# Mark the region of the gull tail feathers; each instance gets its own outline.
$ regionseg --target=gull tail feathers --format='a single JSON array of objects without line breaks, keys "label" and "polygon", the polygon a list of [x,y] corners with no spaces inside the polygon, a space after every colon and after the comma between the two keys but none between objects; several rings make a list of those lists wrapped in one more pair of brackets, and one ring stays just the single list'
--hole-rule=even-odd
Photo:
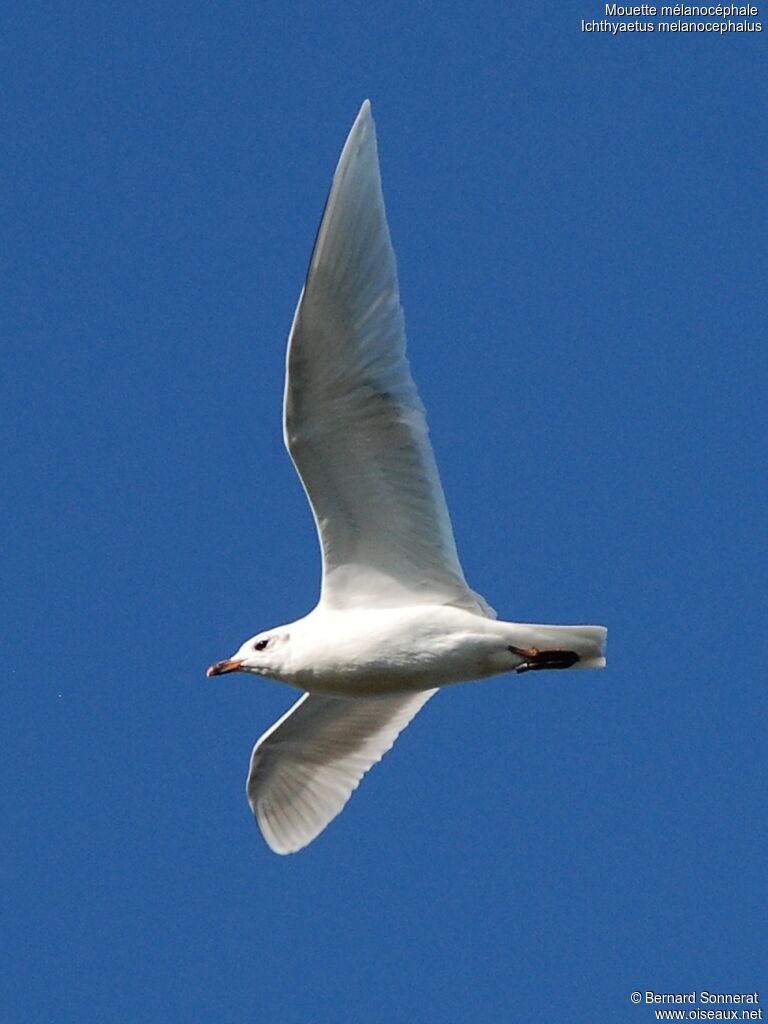
[{"label": "gull tail feathers", "polygon": [[571,667],[576,668],[604,668],[606,664],[606,656],[607,628],[602,626],[586,625],[582,626],[550,626],[541,628],[551,630],[555,636],[557,646],[563,646],[579,655],[579,660]]},{"label": "gull tail feathers", "polygon": [[[606,667],[605,651],[607,636],[607,627],[592,625],[568,625],[528,624],[514,624],[514,644],[509,648],[515,653],[519,652],[522,657],[530,655],[530,667],[544,668],[548,667],[589,669]],[[549,656],[557,653],[573,655],[567,664],[555,664]]]}]

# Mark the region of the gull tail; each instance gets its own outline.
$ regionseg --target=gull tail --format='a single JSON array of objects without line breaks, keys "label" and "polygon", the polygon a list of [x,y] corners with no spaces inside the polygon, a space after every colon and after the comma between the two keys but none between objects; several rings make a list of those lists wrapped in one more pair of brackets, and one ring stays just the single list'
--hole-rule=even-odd
[{"label": "gull tail", "polygon": [[[530,667],[575,668],[591,669],[605,667],[606,663],[605,651],[607,636],[607,628],[602,626],[584,625],[571,625],[563,626],[539,624],[515,624],[514,654],[520,651],[521,656],[530,663]],[[564,655],[572,652],[577,659],[558,664],[546,655],[557,653]],[[531,658],[524,656],[524,650],[537,653]]]},{"label": "gull tail", "polygon": [[604,668],[606,664],[605,650],[607,639],[607,628],[602,626],[593,626],[575,626],[553,627],[567,644],[569,650],[573,650],[579,656],[579,660],[571,667],[578,668]]}]

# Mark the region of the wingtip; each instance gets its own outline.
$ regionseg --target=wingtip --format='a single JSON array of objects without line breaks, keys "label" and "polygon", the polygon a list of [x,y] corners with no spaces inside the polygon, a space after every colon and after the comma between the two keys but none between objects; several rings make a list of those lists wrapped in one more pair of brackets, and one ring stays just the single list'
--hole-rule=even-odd
[{"label": "wingtip", "polygon": [[355,125],[362,125],[368,122],[373,123],[372,109],[370,99],[365,99],[362,104],[355,120]]},{"label": "wingtip", "polygon": [[271,851],[280,856],[287,856],[297,853],[311,843],[318,833],[314,833],[305,838],[287,838],[276,831],[268,815],[264,814],[261,809],[252,806],[255,822],[265,842]]},{"label": "wingtip", "polygon": [[350,129],[338,162],[334,178],[334,182],[347,167],[354,156],[359,156],[361,152],[374,153],[374,160],[376,152],[376,132],[375,123],[372,116],[370,100],[365,99]]}]

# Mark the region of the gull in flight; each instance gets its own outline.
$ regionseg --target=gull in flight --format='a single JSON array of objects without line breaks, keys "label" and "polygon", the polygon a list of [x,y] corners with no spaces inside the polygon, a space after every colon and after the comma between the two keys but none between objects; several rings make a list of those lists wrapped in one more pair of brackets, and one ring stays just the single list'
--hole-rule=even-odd
[{"label": "gull in flight", "polygon": [[308,616],[250,637],[232,657],[210,666],[208,676],[240,671],[270,677],[303,691],[301,698],[255,743],[247,781],[247,797],[267,844],[278,854],[294,852],[312,842],[340,812],[366,772],[391,748],[400,733],[441,686],[505,673],[604,666],[605,627],[505,623],[465,581],[429,437],[425,413],[410,372],[395,261],[383,201],[374,122],[366,100],[351,129],[336,170],[289,336],[284,404],[284,439],[312,507],[322,554],[322,586],[318,605]]}]

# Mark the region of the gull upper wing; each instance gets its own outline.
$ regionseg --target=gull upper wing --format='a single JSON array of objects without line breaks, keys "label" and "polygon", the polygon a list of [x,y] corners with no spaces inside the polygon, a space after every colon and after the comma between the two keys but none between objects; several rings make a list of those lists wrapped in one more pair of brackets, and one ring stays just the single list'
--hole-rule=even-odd
[{"label": "gull upper wing", "polygon": [[432,689],[414,694],[345,698],[306,694],[258,740],[253,750],[246,790],[249,802],[264,837],[273,851],[282,854],[298,851],[314,839],[341,811],[364,775],[392,746],[400,733],[436,691]]},{"label": "gull upper wing", "polygon": [[306,490],[316,522],[323,558],[322,603],[332,608],[393,606],[418,603],[454,604],[484,614],[495,614],[466,584],[458,557],[447,508],[429,438],[424,409],[409,371],[395,260],[384,209],[373,119],[368,101],[364,103],[343,149],[324,212],[289,339],[284,414],[285,442]]}]

